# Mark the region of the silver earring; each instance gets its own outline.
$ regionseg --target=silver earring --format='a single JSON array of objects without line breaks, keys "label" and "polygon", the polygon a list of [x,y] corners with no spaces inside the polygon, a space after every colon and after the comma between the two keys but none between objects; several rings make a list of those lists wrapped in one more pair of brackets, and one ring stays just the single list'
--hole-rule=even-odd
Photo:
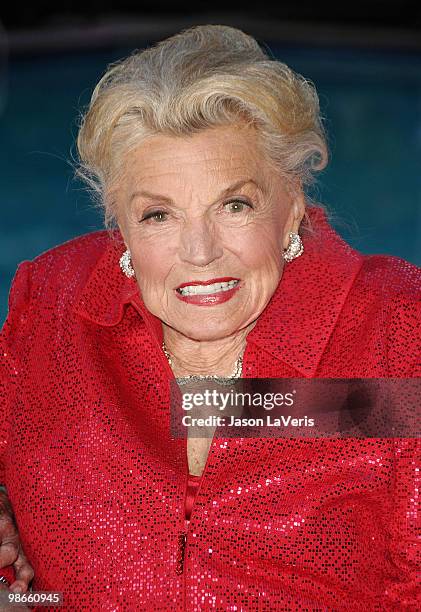
[{"label": "silver earring", "polygon": [[298,233],[289,232],[289,243],[287,248],[283,252],[283,257],[286,262],[289,262],[303,254],[304,249],[302,241]]},{"label": "silver earring", "polygon": [[129,278],[133,277],[135,274],[135,272],[132,266],[131,261],[131,255],[129,250],[127,249],[123,254],[120,259],[119,261],[120,267],[123,273]]}]

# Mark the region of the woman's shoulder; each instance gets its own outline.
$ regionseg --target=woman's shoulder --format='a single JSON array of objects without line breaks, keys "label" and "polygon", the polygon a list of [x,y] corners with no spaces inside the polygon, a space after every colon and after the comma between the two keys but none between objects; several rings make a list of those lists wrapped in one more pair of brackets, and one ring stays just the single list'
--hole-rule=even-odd
[{"label": "woman's shoulder", "polygon": [[[361,324],[365,326],[366,342],[369,334],[368,322],[372,322],[378,336],[385,336],[387,344],[385,350],[387,354],[388,370],[388,375],[399,377],[411,377],[421,375],[419,355],[421,350],[420,323],[421,317],[421,269],[415,265],[397,257],[381,255],[363,256],[363,264],[354,285],[354,290],[351,294],[350,304],[355,317],[356,313],[360,313]],[[357,295],[357,299],[352,299],[352,294]]]},{"label": "woman's shoulder", "polygon": [[30,303],[37,304],[40,308],[57,299],[58,294],[63,305],[67,300],[71,303],[86,284],[90,276],[106,253],[116,249],[121,249],[121,235],[117,230],[112,231],[102,230],[81,235],[52,248],[42,253],[30,261],[24,261],[19,265],[12,284],[9,299],[9,311],[19,304],[21,308]]},{"label": "woman's shoulder", "polygon": [[421,297],[421,268],[405,260],[395,256],[385,255],[362,255],[362,264],[356,280],[356,289],[367,291],[371,291],[373,296],[391,299],[397,298],[420,301]]},{"label": "woman's shoulder", "polygon": [[322,268],[323,277],[327,269],[333,271],[338,271],[339,281],[344,278],[346,282],[349,276],[355,276],[354,282],[351,286],[354,292],[363,292],[368,297],[385,299],[400,296],[419,300],[421,296],[421,268],[397,256],[381,254],[364,254],[350,246],[336,231],[326,210],[320,206],[312,206],[309,210],[311,224],[315,231],[310,241],[312,253],[311,261],[314,267]]},{"label": "woman's shoulder", "polygon": [[76,237],[47,250],[28,262],[24,262],[18,267],[28,267],[32,284],[43,281],[48,277],[49,283],[56,284],[72,280],[77,283],[84,283],[106,251],[121,244],[121,236],[118,231],[101,230],[81,235]]},{"label": "woman's shoulder", "polygon": [[31,262],[31,266],[34,271],[38,268],[44,268],[59,265],[65,270],[80,269],[79,265],[83,264],[85,270],[95,266],[95,264],[105,251],[121,235],[116,231],[101,230],[88,233],[78,236],[47,250],[36,257]]}]

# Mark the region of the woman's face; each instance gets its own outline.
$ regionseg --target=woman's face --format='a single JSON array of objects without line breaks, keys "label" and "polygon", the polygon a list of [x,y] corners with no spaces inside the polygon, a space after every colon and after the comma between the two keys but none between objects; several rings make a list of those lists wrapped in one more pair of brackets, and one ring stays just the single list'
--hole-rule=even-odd
[{"label": "woman's face", "polygon": [[209,129],[188,137],[153,136],[125,157],[124,176],[117,193],[117,221],[131,255],[137,281],[146,307],[166,324],[187,337],[197,340],[223,339],[252,324],[263,310],[277,287],[283,268],[282,250],[287,247],[289,231],[297,231],[304,212],[304,199],[301,189],[293,190],[286,180],[273,171],[260,152],[254,130],[243,125]]}]

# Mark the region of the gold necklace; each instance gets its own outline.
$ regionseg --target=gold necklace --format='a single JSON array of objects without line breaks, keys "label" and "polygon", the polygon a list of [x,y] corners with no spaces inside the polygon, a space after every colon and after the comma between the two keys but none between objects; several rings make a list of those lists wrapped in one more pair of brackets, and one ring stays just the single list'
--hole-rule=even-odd
[{"label": "gold necklace", "polygon": [[[233,372],[230,377],[222,377],[214,375],[190,375],[182,377],[176,379],[179,386],[180,385],[185,385],[189,383],[199,382],[208,380],[208,381],[216,383],[220,385],[227,386],[233,384],[234,381],[241,377],[243,366],[243,354],[241,354],[235,363]],[[162,348],[169,364],[172,368],[173,364],[172,357],[167,348],[163,340]]]}]

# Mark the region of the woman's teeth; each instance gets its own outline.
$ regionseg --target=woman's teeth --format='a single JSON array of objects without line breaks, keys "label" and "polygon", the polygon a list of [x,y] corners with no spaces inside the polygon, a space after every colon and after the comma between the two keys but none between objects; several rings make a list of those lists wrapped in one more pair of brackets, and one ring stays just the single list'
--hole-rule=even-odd
[{"label": "woman's teeth", "polygon": [[238,280],[234,280],[228,282],[216,283],[208,285],[197,285],[185,286],[176,290],[183,296],[212,294],[217,293],[223,291],[227,291],[235,287],[239,282]]}]

